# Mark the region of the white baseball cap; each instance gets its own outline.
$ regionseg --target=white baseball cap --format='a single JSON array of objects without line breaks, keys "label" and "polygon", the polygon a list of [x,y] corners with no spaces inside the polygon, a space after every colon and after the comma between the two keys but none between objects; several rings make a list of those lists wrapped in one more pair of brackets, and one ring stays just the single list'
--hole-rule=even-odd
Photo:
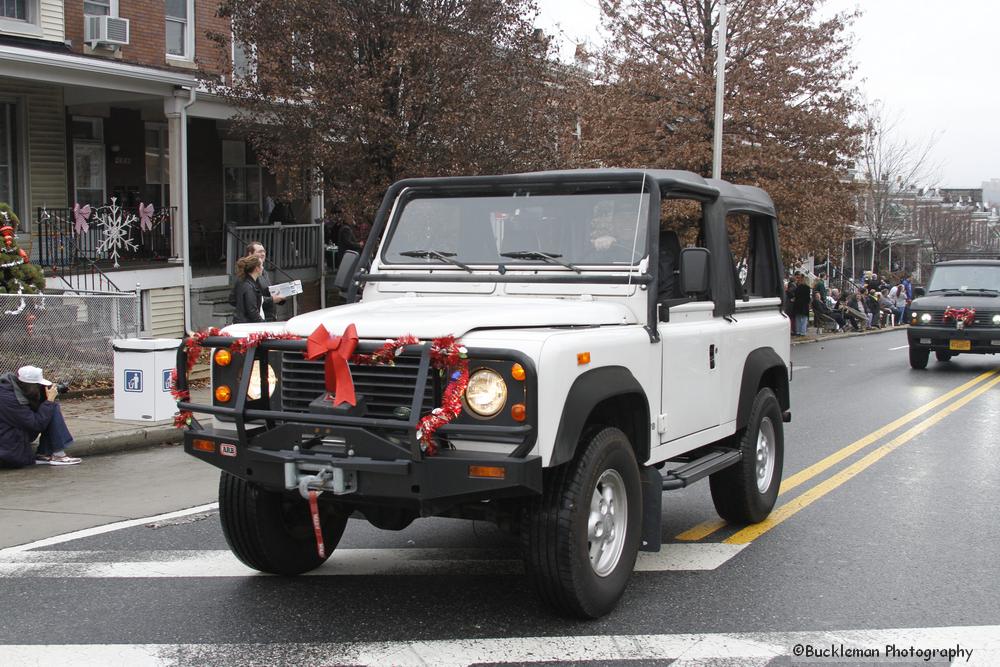
[{"label": "white baseball cap", "polygon": [[44,378],[42,369],[34,366],[22,366],[17,373],[17,378],[22,382],[39,384],[47,386],[52,385],[52,382]]}]

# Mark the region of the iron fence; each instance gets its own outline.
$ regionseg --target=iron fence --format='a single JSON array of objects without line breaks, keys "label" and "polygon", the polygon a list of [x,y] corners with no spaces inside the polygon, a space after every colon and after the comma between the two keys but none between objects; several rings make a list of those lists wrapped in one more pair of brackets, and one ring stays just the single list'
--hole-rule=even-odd
[{"label": "iron fence", "polygon": [[227,227],[227,271],[231,276],[235,271],[235,262],[245,255],[245,248],[248,243],[255,241],[262,243],[267,251],[268,264],[265,268],[278,272],[282,281],[291,279],[285,270],[314,268],[318,270],[322,266],[323,238],[323,224],[290,224],[286,225],[269,225],[237,227],[231,225]]},{"label": "iron fence", "polygon": [[174,207],[165,207],[151,212],[135,206],[106,206],[88,210],[86,215],[68,208],[54,209],[38,208],[37,215],[39,242],[39,265],[58,270],[88,270],[91,265],[107,268],[123,262],[166,260],[171,254],[171,224],[176,212]]},{"label": "iron fence", "polygon": [[0,373],[12,371],[27,363],[44,369],[48,378],[69,383],[88,383],[113,377],[113,340],[139,336],[139,295],[133,292],[115,293],[81,293],[18,295],[0,294]]}]

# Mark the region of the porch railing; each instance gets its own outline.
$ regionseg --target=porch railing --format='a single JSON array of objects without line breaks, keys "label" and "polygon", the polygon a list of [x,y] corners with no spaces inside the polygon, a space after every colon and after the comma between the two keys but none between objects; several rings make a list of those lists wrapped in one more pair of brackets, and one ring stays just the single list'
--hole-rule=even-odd
[{"label": "porch railing", "polygon": [[137,207],[122,206],[117,208],[101,207],[93,210],[87,218],[75,218],[73,209],[37,209],[36,219],[39,238],[39,264],[57,276],[73,274],[75,287],[100,291],[120,291],[105,271],[125,265],[166,260],[171,254],[171,223],[176,211],[175,207],[165,207],[144,218]]},{"label": "porch railing", "polygon": [[281,281],[290,280],[291,276],[285,271],[296,269],[321,268],[323,259],[323,224],[291,224],[287,225],[270,225],[239,227],[227,224],[227,267],[230,275],[234,274],[236,261],[245,255],[246,245],[253,241],[257,241],[263,244],[267,253],[267,269],[277,273]]}]

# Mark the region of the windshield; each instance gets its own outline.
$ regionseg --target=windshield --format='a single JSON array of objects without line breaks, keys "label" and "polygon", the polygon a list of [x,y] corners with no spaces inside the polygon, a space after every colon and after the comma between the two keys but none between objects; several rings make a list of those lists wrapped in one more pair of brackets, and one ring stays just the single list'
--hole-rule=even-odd
[{"label": "windshield", "polygon": [[966,290],[970,291],[983,290],[1000,290],[1000,266],[994,265],[943,265],[935,267],[932,277],[928,286],[928,291],[943,290]]},{"label": "windshield", "polygon": [[649,193],[602,193],[514,196],[480,196],[413,198],[405,201],[383,251],[383,260],[388,263],[427,264],[508,265],[526,264],[576,270],[580,265],[633,265],[646,255]]}]

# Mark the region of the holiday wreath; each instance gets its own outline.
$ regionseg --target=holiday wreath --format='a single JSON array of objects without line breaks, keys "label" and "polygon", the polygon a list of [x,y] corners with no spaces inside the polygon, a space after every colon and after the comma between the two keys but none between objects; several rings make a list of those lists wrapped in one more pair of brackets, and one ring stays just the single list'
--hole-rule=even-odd
[{"label": "holiday wreath", "polygon": [[974,321],[976,312],[974,308],[960,308],[948,307],[943,314],[943,322],[946,323],[953,321],[960,323],[965,326],[971,326]]}]

